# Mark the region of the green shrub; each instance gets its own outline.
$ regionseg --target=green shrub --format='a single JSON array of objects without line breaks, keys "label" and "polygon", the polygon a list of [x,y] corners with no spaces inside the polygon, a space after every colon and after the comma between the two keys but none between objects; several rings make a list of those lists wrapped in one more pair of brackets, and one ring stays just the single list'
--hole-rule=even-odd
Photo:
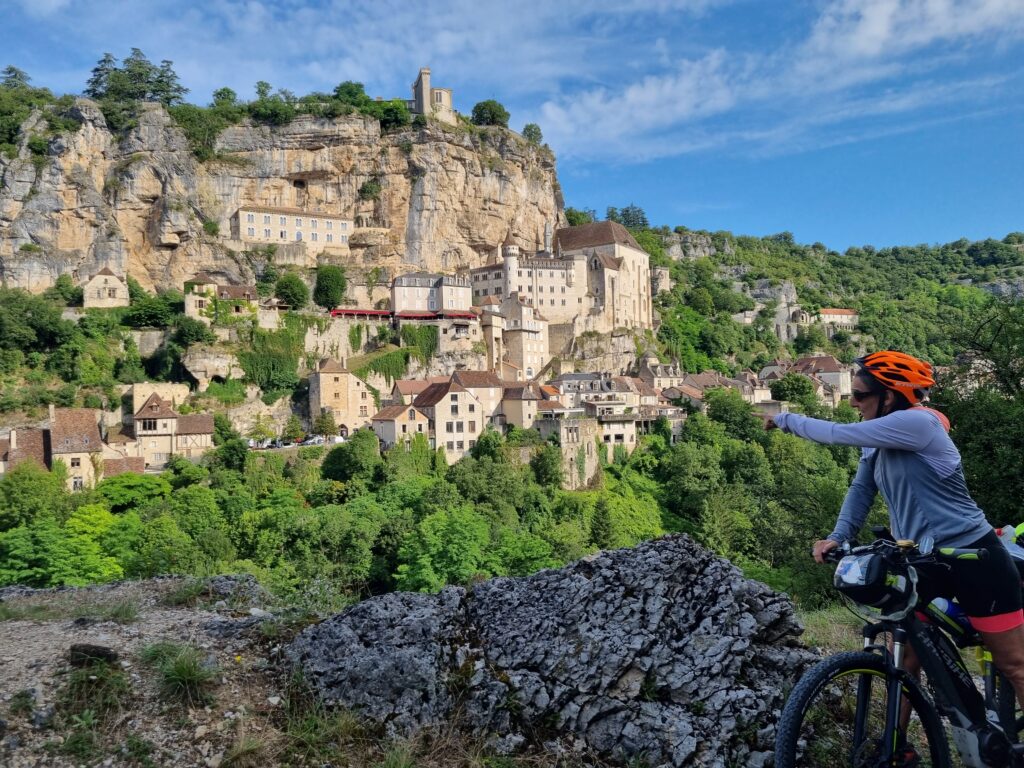
[{"label": "green shrub", "polygon": [[245,385],[241,380],[233,379],[229,379],[223,382],[212,381],[204,394],[217,400],[228,407],[240,405],[246,401],[246,389]]},{"label": "green shrub", "polygon": [[208,705],[213,699],[212,692],[220,673],[218,667],[205,663],[198,648],[168,642],[159,642],[143,648],[142,656],[143,661],[157,668],[161,693],[168,698],[188,706]]},{"label": "green shrub", "polygon": [[382,188],[379,178],[373,178],[364,182],[359,188],[358,193],[360,200],[375,200],[379,199]]},{"label": "green shrub", "polygon": [[19,251],[27,253],[35,253],[42,252],[43,248],[39,245],[35,243],[24,243],[19,247]]},{"label": "green shrub", "polygon": [[216,220],[208,219],[204,219],[202,225],[203,229],[205,233],[211,236],[219,236],[219,224]]}]

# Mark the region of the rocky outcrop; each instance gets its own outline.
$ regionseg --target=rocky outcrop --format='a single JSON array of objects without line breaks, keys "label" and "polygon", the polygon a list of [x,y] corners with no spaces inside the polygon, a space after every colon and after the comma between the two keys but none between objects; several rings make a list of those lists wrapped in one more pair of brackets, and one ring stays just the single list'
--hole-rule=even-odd
[{"label": "rocky outcrop", "polygon": [[[356,114],[329,120],[303,116],[284,126],[241,125],[226,129],[217,139],[215,160],[197,163],[181,130],[159,104],[142,105],[136,126],[120,139],[109,131],[97,104],[83,99],[75,107],[82,124],[78,131],[52,138],[42,164],[28,150],[27,137],[45,128],[38,113],[26,121],[17,158],[0,157],[0,279],[11,285],[42,291],[64,272],[84,279],[105,266],[134,277],[146,288],[181,288],[183,281],[202,269],[228,282],[251,282],[259,260],[247,253],[248,244],[232,239],[232,217],[241,205],[299,208],[333,213],[353,220],[358,226],[347,245],[323,249],[293,244],[282,250],[281,262],[310,267],[322,262],[349,264],[357,274],[376,266],[393,274],[420,269],[447,271],[480,264],[510,233],[523,247],[542,247],[546,225],[560,225],[562,202],[552,153],[500,128],[475,130],[437,125],[382,136],[377,120]],[[359,194],[364,182],[379,183],[380,194]]]},{"label": "rocky outcrop", "polygon": [[[663,237],[663,242],[667,255],[674,260],[693,260],[714,256],[717,252],[710,235],[696,232],[673,232]],[[732,252],[727,247],[726,252]]]},{"label": "rocky outcrop", "polygon": [[443,722],[457,714],[465,726],[495,735],[506,746],[530,737],[559,737],[565,747],[589,749],[624,760],[641,757],[651,765],[696,766],[767,765],[777,714],[790,683],[812,656],[795,642],[800,630],[790,602],[682,535],[612,552],[603,552],[558,570],[543,571],[527,578],[497,578],[466,590],[451,587],[434,596],[398,593],[369,599],[302,633],[286,652],[324,703],[352,709],[400,734]]}]

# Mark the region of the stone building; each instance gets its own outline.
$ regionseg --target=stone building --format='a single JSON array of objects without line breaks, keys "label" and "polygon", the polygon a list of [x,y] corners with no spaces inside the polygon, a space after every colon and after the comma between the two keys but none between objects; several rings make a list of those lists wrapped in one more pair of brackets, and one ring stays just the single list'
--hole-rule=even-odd
[{"label": "stone building", "polygon": [[640,361],[637,376],[645,383],[657,389],[678,386],[682,381],[684,373],[678,363],[662,364],[655,353],[648,351]]},{"label": "stone building", "polygon": [[410,442],[415,434],[422,434],[429,439],[430,420],[428,416],[414,407],[407,405],[394,405],[383,408],[372,417],[372,428],[381,443],[381,448],[385,450],[401,442]]},{"label": "stone building", "polygon": [[546,411],[548,417],[537,419],[535,426],[545,440],[557,435],[559,448],[562,455],[563,482],[562,487],[568,490],[578,490],[588,487],[597,473],[600,462],[597,444],[601,437],[601,430],[597,420],[593,418],[564,418],[551,416],[551,411]]},{"label": "stone building", "polygon": [[483,338],[487,346],[489,366],[494,370],[499,370],[501,362],[510,363],[520,370],[526,380],[531,380],[543,370],[550,358],[548,335],[548,323],[545,317],[516,292],[499,301],[497,296],[488,296],[481,306],[481,324],[483,331]]},{"label": "stone building", "polygon": [[259,302],[259,297],[256,287],[252,285],[239,286],[226,284],[219,284],[215,278],[207,273],[201,272],[184,283],[184,301],[185,315],[198,320],[208,325],[228,323],[233,319],[249,317],[256,319]]},{"label": "stone building", "polygon": [[374,400],[365,382],[350,372],[339,362],[331,357],[321,360],[317,368],[309,377],[309,412],[311,422],[328,410],[332,412],[341,436],[347,437],[349,433],[365,426],[371,426],[371,418],[376,409]]},{"label": "stone building", "polygon": [[63,461],[68,470],[68,490],[77,491],[94,487],[102,476],[102,463],[103,445],[100,432],[100,412],[95,409],[73,408],[56,408],[50,406],[49,442],[50,446],[50,465],[57,460]]},{"label": "stone building", "polygon": [[823,308],[819,310],[818,317],[819,321],[825,326],[827,335],[830,339],[837,331],[853,332],[859,324],[859,315],[855,310],[843,308]]},{"label": "stone building", "polygon": [[108,308],[129,306],[130,298],[127,283],[108,268],[104,267],[91,278],[83,284],[83,308]]},{"label": "stone building", "polygon": [[668,267],[651,266],[651,295],[655,296],[660,293],[670,291],[674,284],[670,277],[670,271]]},{"label": "stone building", "polygon": [[413,406],[429,417],[436,447],[444,447],[448,464],[453,464],[468,453],[489,421],[478,398],[464,386],[452,380],[444,383],[432,384],[413,400]]},{"label": "stone building", "polygon": [[354,222],[339,215],[288,207],[270,207],[247,205],[239,208],[231,218],[231,229],[232,239],[244,242],[281,244],[288,243],[305,243],[310,247],[328,249],[337,246],[347,247],[349,238],[354,228]]},{"label": "stone building", "polygon": [[555,337],[549,336],[551,354],[558,354],[572,337],[586,331],[608,332],[618,327],[648,329],[653,327],[649,258],[623,226],[607,220],[556,231],[552,251],[545,250],[526,255],[509,235],[502,246],[500,262],[470,270],[473,300],[478,305],[491,295],[500,298],[516,293],[543,314],[552,325],[564,326]]},{"label": "stone building", "polygon": [[473,304],[469,281],[461,277],[422,272],[416,272],[396,277],[392,284],[391,293],[391,309],[397,315],[410,312],[468,311]]},{"label": "stone building", "polygon": [[405,103],[412,114],[428,116],[445,123],[453,125],[458,125],[458,113],[453,109],[452,90],[448,88],[436,88],[431,86],[431,70],[427,68],[420,68],[416,81],[412,85],[412,99]]},{"label": "stone building", "polygon": [[146,468],[162,468],[173,455],[197,459],[213,447],[214,420],[211,414],[181,415],[174,410],[171,403],[155,392],[147,400],[140,410],[134,414],[134,423],[132,431],[136,445],[133,449],[129,441],[125,447],[125,458],[131,455],[143,456]]}]

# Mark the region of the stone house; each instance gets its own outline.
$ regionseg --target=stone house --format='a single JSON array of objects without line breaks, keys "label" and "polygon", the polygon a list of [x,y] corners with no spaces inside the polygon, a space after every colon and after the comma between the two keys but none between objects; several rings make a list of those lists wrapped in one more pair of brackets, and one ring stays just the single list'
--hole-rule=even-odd
[{"label": "stone house", "polygon": [[562,456],[563,481],[561,486],[567,490],[578,490],[588,487],[598,471],[600,461],[597,446],[601,431],[597,420],[592,418],[545,418],[537,421],[537,429],[546,441],[555,434],[558,438],[558,443]]},{"label": "stone house", "polygon": [[521,371],[526,380],[531,380],[543,370],[550,358],[548,331],[548,321],[522,296],[514,292],[500,300],[495,296],[486,297],[481,304],[481,322],[484,340],[487,345],[489,363],[492,370],[499,370],[501,362],[510,363]]},{"label": "stone house", "polygon": [[534,384],[508,386],[504,389],[501,406],[505,424],[527,429],[533,428],[538,416],[538,405],[542,400],[538,387]]},{"label": "stone house", "polygon": [[410,442],[414,434],[422,434],[429,439],[430,420],[428,416],[416,408],[408,405],[392,405],[382,409],[373,416],[371,421],[373,430],[380,441],[382,449],[388,449],[400,442]]},{"label": "stone house", "polygon": [[102,477],[102,466],[103,444],[100,432],[101,412],[96,409],[72,408],[55,408],[50,405],[50,465],[60,459],[68,469],[68,490],[76,491],[92,488]]},{"label": "stone house", "polygon": [[349,433],[366,426],[370,426],[373,413],[377,410],[373,397],[366,383],[350,372],[339,362],[332,358],[324,358],[313,373],[309,375],[309,411],[311,422],[328,410],[332,412],[341,436],[347,437]]},{"label": "stone house", "polygon": [[496,373],[488,371],[477,371],[459,370],[452,374],[451,381],[463,387],[473,395],[480,404],[482,416],[481,427],[492,426],[498,428],[502,427],[505,422],[502,412],[502,404],[506,382],[499,378]]},{"label": "stone house", "polygon": [[648,351],[640,360],[638,368],[637,377],[649,385],[657,389],[662,389],[679,385],[682,381],[684,373],[678,363],[662,364],[655,353]]},{"label": "stone house", "polygon": [[[153,393],[146,401],[140,410],[135,413],[132,433],[137,444],[136,453],[144,459],[146,468],[162,468],[173,455],[197,459],[213,447],[214,420],[212,414],[181,415],[174,410],[170,402]],[[132,447],[127,443],[125,451],[130,453]]]},{"label": "stone house", "polygon": [[354,222],[337,214],[305,210],[301,208],[245,205],[240,207],[231,218],[231,231],[232,239],[248,243],[270,243],[274,244],[297,243],[306,243],[308,247],[327,249],[343,246],[347,249],[349,237],[354,229]]},{"label": "stone house", "polygon": [[855,310],[844,308],[823,308],[819,310],[818,317],[819,322],[826,326],[826,334],[830,338],[839,330],[850,332],[854,331],[859,323],[859,315]]},{"label": "stone house", "polygon": [[465,277],[452,276],[423,272],[415,272],[397,277],[393,280],[391,290],[391,308],[397,317],[408,312],[435,313],[446,311],[468,311],[473,304],[469,281]]},{"label": "stone house", "polygon": [[852,368],[842,363],[832,355],[817,355],[798,358],[790,367],[789,370],[807,375],[815,376],[825,382],[838,391],[841,397],[847,397],[851,394],[852,382]]},{"label": "stone house", "polygon": [[127,283],[108,268],[104,267],[91,278],[83,284],[83,308],[102,308],[127,307],[130,303],[130,298]]},{"label": "stone house", "polygon": [[207,273],[200,273],[184,283],[184,295],[185,315],[198,320],[208,325],[229,323],[234,319],[249,317],[256,318],[259,304],[259,297],[255,286],[238,286],[217,283],[216,279]]},{"label": "stone house", "polygon": [[434,377],[429,377],[425,380],[409,379],[403,379],[395,380],[392,389],[390,397],[390,403],[394,405],[408,405],[412,403],[416,396],[425,390],[430,384],[437,383],[442,383],[448,381],[450,377],[444,376],[438,376]]},{"label": "stone house", "polygon": [[474,446],[479,435],[489,422],[481,403],[473,393],[452,378],[449,382],[432,384],[413,400],[413,406],[430,418],[435,447],[445,447],[447,463],[453,464],[465,455]]}]

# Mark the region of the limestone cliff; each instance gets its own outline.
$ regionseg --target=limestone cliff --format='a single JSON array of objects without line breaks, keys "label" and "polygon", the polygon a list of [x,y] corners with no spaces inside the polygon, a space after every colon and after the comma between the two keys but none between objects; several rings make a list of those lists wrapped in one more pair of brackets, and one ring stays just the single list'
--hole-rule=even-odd
[{"label": "limestone cliff", "polygon": [[[552,154],[503,129],[472,130],[435,125],[382,136],[377,120],[357,114],[328,120],[304,116],[280,128],[248,124],[227,128],[216,140],[217,159],[200,164],[191,153],[185,136],[161,105],[143,105],[137,126],[121,139],[112,134],[96,104],[82,98],[74,107],[83,124],[77,132],[52,138],[45,158],[32,158],[26,139],[41,123],[37,114],[27,120],[17,159],[0,158],[0,278],[5,284],[41,291],[64,272],[85,278],[105,266],[136,278],[144,287],[181,288],[183,280],[204,269],[228,280],[252,281],[253,263],[243,242],[230,239],[232,215],[243,205],[298,208],[336,214],[357,222],[348,246],[326,251],[295,244],[282,248],[278,258],[307,268],[326,260],[348,264],[355,273],[379,266],[391,275],[417,269],[448,271],[482,264],[509,232],[525,247],[541,247],[546,226],[563,224],[561,195]],[[377,181],[380,195],[359,194],[365,182]]]}]

